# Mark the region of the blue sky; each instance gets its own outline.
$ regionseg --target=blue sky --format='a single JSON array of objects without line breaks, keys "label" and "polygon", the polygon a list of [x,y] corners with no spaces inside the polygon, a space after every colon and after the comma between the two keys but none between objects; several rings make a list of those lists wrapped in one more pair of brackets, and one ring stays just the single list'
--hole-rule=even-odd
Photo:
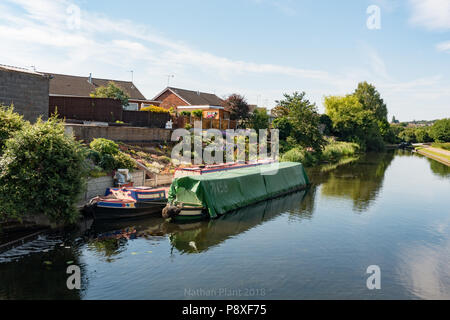
[{"label": "blue sky", "polygon": [[[377,86],[389,109],[389,118],[394,115],[401,121],[450,117],[450,0],[347,0],[343,1],[245,0],[218,1],[214,0],[155,1],[57,0],[0,0],[0,38],[3,46],[0,52],[0,64],[28,67],[34,66],[40,71],[88,76],[92,72],[94,77],[129,80],[133,69],[135,83],[147,98],[152,98],[167,85],[167,75],[172,74],[171,86],[216,93],[220,97],[236,92],[245,95],[249,102],[271,107],[285,92],[302,91],[323,110],[323,97],[329,95],[342,95],[353,92],[359,81],[368,81]],[[380,8],[381,28],[374,30],[367,27],[366,22],[370,15],[366,11],[371,4]]]}]

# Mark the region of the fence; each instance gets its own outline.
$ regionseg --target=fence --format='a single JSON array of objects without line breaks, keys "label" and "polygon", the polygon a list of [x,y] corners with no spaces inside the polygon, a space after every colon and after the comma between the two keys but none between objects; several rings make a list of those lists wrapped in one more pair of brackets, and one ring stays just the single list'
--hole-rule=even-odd
[{"label": "fence", "polygon": [[122,106],[120,101],[112,99],[106,98],[71,97],[53,96],[49,96],[49,116],[57,111],[59,117],[68,119],[92,121],[107,122],[114,122],[122,119]]},{"label": "fence", "polygon": [[103,98],[76,97],[62,96],[50,96],[49,101],[49,116],[57,111],[59,117],[74,120],[88,121],[111,122],[121,121],[135,127],[165,128],[166,122],[170,120],[170,113],[158,113],[142,111],[124,111],[120,101],[115,99]]},{"label": "fence", "polygon": [[165,128],[166,123],[171,118],[169,113],[158,113],[143,111],[123,111],[122,116],[122,121],[136,127],[148,127],[161,128]]}]

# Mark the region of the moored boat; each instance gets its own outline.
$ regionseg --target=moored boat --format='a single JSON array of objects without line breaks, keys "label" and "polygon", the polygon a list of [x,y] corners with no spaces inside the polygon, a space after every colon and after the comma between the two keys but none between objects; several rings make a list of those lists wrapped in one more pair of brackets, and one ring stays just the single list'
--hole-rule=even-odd
[{"label": "moored boat", "polygon": [[168,188],[126,187],[124,188],[108,188],[106,191],[104,196],[94,198],[84,207],[84,211],[92,213],[95,220],[103,220],[126,219],[144,216],[147,215],[160,213],[167,203],[167,194]]},{"label": "moored boat", "polygon": [[282,162],[284,163],[275,163],[199,175],[191,175],[174,179],[168,194],[168,203],[162,212],[163,218],[172,218],[177,221],[207,218],[215,218],[228,212],[263,201],[276,198],[308,187],[309,180],[301,163]]}]

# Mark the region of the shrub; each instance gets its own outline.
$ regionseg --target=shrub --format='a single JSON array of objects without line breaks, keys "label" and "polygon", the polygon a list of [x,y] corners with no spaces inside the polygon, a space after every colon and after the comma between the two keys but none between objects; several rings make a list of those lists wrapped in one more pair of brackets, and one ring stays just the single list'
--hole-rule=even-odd
[{"label": "shrub", "polygon": [[315,154],[312,153],[307,151],[301,147],[297,147],[290,150],[284,154],[282,155],[281,160],[283,162],[298,162],[302,163],[305,167],[312,166],[318,160]]},{"label": "shrub", "polygon": [[121,168],[126,169],[131,169],[135,168],[135,164],[133,159],[129,156],[121,152],[120,152],[118,144],[113,141],[106,139],[102,138],[98,138],[93,140],[90,144],[91,151],[88,153],[88,157],[97,165],[107,171],[110,171]]},{"label": "shrub", "polygon": [[344,142],[332,142],[325,146],[321,156],[322,160],[331,162],[336,161],[341,158],[351,156],[358,152],[360,150],[360,146],[356,143]]},{"label": "shrub", "polygon": [[8,107],[6,106],[0,105],[0,155],[1,157],[6,140],[10,138],[15,133],[20,130],[25,126],[30,124],[24,120],[23,121],[23,116],[19,115],[20,114],[14,112],[14,109],[12,105]]},{"label": "shrub", "polygon": [[202,118],[203,114],[203,111],[200,109],[196,109],[198,110],[193,110],[192,113],[193,116],[197,118]]},{"label": "shrub", "polygon": [[169,113],[170,111],[158,106],[150,105],[151,106],[144,107],[139,110],[145,112],[163,113]]},{"label": "shrub", "polygon": [[43,214],[53,221],[63,221],[74,222],[79,215],[76,205],[80,192],[83,190],[84,178],[86,174],[85,159],[85,152],[81,145],[71,136],[66,135],[63,123],[55,117],[51,117],[46,123],[39,119],[36,124],[24,127],[5,143],[4,153],[0,159],[0,219],[20,219],[37,214]]},{"label": "shrub", "polygon": [[188,123],[189,124],[186,124],[184,128],[187,130],[191,130],[192,129],[192,125]]},{"label": "shrub", "polygon": [[191,112],[189,111],[181,111],[180,115],[185,116],[190,116],[191,114]]}]

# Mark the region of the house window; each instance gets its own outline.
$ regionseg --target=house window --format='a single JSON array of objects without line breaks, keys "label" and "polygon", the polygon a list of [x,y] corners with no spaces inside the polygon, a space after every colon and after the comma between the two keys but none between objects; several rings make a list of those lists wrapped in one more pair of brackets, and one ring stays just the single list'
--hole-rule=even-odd
[{"label": "house window", "polygon": [[217,113],[218,112],[207,112],[206,118],[208,119],[212,119],[216,117]]},{"label": "house window", "polygon": [[138,103],[130,102],[128,106],[124,106],[124,110],[131,111],[138,111],[139,109],[139,105]]}]

